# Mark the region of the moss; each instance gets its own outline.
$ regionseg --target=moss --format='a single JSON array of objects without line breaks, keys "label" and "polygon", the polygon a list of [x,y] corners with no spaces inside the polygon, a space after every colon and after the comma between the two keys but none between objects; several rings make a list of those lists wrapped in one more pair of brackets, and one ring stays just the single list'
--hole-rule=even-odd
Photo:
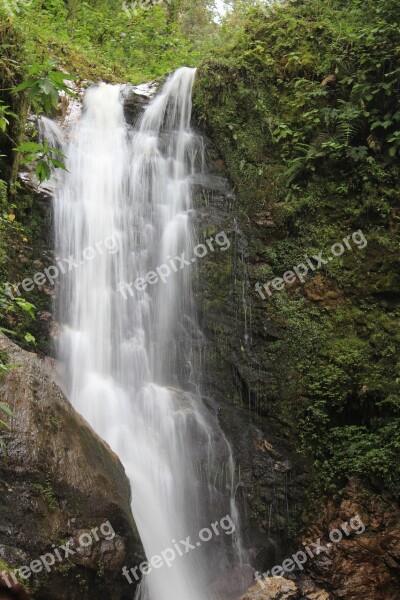
[{"label": "moss", "polygon": [[89,592],[90,587],[89,586],[89,582],[82,574],[78,573],[77,572],[76,579],[80,591],[84,594]]},{"label": "moss", "polygon": [[56,497],[54,493],[53,486],[51,480],[48,478],[46,481],[46,485],[39,484],[35,484],[34,486],[48,506],[51,512],[58,509],[58,503]]},{"label": "moss", "polygon": [[[236,193],[233,209],[248,242],[239,279],[233,256],[230,279],[226,261],[208,266],[207,275],[213,282],[205,291],[207,309],[224,315],[229,294],[236,298],[236,308],[244,318],[241,288],[244,272],[249,276],[244,298],[252,313],[252,340],[241,353],[242,325],[232,309],[231,316],[241,331],[236,333],[224,318],[214,328],[221,355],[236,365],[251,397],[257,398],[252,410],[261,410],[295,449],[312,458],[316,469],[318,490],[331,494],[343,488],[352,472],[399,495],[400,473],[395,451],[400,443],[397,422],[399,415],[399,337],[396,328],[400,314],[398,224],[400,172],[397,147],[381,135],[378,120],[386,114],[393,134],[397,129],[396,106],[391,92],[381,96],[382,86],[389,77],[385,71],[398,54],[399,32],[392,25],[394,2],[386,0],[379,5],[379,20],[375,20],[376,3],[340,2],[340,7],[316,1],[300,0],[277,9],[268,18],[256,9],[250,11],[236,35],[201,64],[194,90],[195,116],[214,142],[214,158],[222,160]],[[355,245],[308,275],[306,282],[284,288],[263,301],[254,290],[255,282],[266,283],[314,255],[329,256],[331,245],[361,229],[368,242],[364,248]],[[336,44],[339,29],[350,46]],[[360,81],[365,87],[364,105],[359,101]],[[371,31],[370,22],[379,22],[376,30]]]},{"label": "moss", "polygon": [[25,590],[29,592],[30,588],[30,582],[21,576],[18,570],[21,567],[25,565],[15,566],[11,566],[6,562],[4,560],[0,559],[0,575],[3,571],[4,572],[8,573],[13,572],[15,577],[19,583],[20,584],[22,585]]},{"label": "moss", "polygon": [[10,572],[8,571],[13,570],[13,566],[12,568],[8,563],[1,559],[0,560],[0,572],[5,571]]}]

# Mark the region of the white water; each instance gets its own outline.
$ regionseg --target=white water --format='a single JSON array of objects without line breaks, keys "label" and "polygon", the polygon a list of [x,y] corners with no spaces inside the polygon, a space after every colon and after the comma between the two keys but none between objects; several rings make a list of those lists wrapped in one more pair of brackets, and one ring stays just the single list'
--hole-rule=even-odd
[{"label": "white water", "polygon": [[[233,492],[234,467],[230,449],[214,418],[202,403],[192,366],[192,339],[201,335],[197,328],[191,288],[192,265],[171,275],[166,283],[148,285],[146,290],[124,295],[117,290],[120,282],[131,282],[183,252],[192,258],[195,241],[191,224],[192,202],[191,177],[203,171],[203,141],[190,130],[191,94],[195,73],[194,69],[182,68],[172,75],[161,92],[147,108],[136,130],[132,130],[124,120],[121,87],[102,84],[89,89],[85,96],[82,116],[72,131],[66,148],[68,174],[59,174],[55,202],[55,233],[57,254],[61,257],[75,256],[81,265],[61,277],[58,293],[58,316],[61,326],[59,353],[65,369],[68,393],[72,403],[119,456],[125,467],[132,489],[132,510],[148,560],[173,544],[172,540],[198,539],[199,530],[229,514],[238,524]],[[171,568],[165,566],[144,577],[136,596],[142,600],[206,600],[214,596],[208,590],[212,581],[223,575],[238,558],[238,536],[229,536],[222,534],[182,557],[177,557]],[[103,248],[106,239],[110,250]]]}]

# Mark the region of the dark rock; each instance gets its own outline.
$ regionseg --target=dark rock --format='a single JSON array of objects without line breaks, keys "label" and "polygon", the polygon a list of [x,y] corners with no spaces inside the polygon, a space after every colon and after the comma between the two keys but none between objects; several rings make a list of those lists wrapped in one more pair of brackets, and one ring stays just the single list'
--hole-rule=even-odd
[{"label": "dark rock", "polygon": [[[231,243],[229,251],[210,254],[201,261],[195,287],[205,341],[202,348],[203,388],[206,395],[213,398],[218,408],[219,422],[234,451],[239,481],[236,497],[243,518],[242,531],[246,558],[257,571],[266,572],[302,547],[302,543],[323,539],[337,523],[348,520],[356,514],[366,515],[370,531],[362,536],[353,535],[337,545],[331,555],[321,554],[308,561],[306,568],[311,578],[304,588],[296,588],[294,598],[327,598],[326,592],[312,590],[313,580],[329,590],[330,597],[351,600],[400,600],[400,516],[398,504],[390,497],[385,498],[381,483],[374,489],[348,486],[343,501],[316,500],[310,496],[315,491],[312,461],[294,451],[299,446],[298,431],[287,407],[303,403],[300,377],[294,366],[298,358],[290,343],[280,343],[287,335],[286,316],[272,309],[267,297],[263,301],[253,289],[259,277],[259,267],[269,267],[264,253],[282,230],[273,210],[255,211],[254,217],[237,202],[230,205],[226,193],[207,190],[197,196],[197,225],[200,237],[206,238],[218,231],[225,231]],[[319,273],[302,286],[301,292],[305,300],[328,311],[349,301],[341,287],[334,279]],[[225,161],[208,141],[208,149],[219,177],[224,176]],[[386,300],[395,303],[396,281],[382,280],[378,293],[392,293]],[[259,589],[245,599],[286,598],[278,591],[273,595],[260,595]],[[360,397],[367,397],[369,387],[360,385]],[[314,502],[318,503],[318,516],[310,509]],[[298,538],[298,531],[307,532]]]},{"label": "dark rock", "polygon": [[254,581],[254,570],[250,565],[245,564],[241,566],[237,566],[229,571],[221,575],[221,577],[211,586],[210,590],[212,597],[225,599],[229,598],[236,599],[248,589]]},{"label": "dark rock", "polygon": [[148,84],[144,84],[141,86],[131,87],[133,86],[127,86],[123,89],[124,109],[124,115],[126,120],[130,125],[134,125],[137,121],[155,93],[158,87],[157,83],[153,82]]},{"label": "dark rock", "polygon": [[[141,558],[141,545],[131,516],[129,483],[119,459],[72,407],[48,373],[46,363],[32,354],[21,350],[0,333],[0,352],[7,353],[9,363],[16,365],[0,381],[0,400],[9,404],[13,412],[10,432],[4,435],[6,446],[0,452],[0,555],[0,569],[11,570],[23,566],[62,545],[69,544],[74,553],[55,565],[48,574],[44,569],[27,580],[36,600],[81,600],[105,597],[114,600],[131,599],[134,592],[121,574],[122,564],[133,564]],[[88,537],[79,539],[85,533],[92,537],[87,547]]]},{"label": "dark rock", "polygon": [[[236,497],[243,518],[241,524],[245,558],[255,569],[263,572],[286,556],[290,548],[290,537],[297,518],[296,512],[303,494],[303,480],[311,480],[304,472],[306,465],[290,452],[287,442],[288,430],[286,423],[279,419],[274,408],[274,400],[280,397],[277,391],[288,376],[282,368],[279,374],[271,370],[266,347],[282,337],[282,324],[268,317],[268,313],[254,312],[254,305],[249,296],[248,262],[249,256],[249,244],[246,226],[241,215],[235,213],[235,197],[223,176],[223,163],[214,160],[215,172],[196,183],[204,185],[196,195],[196,222],[200,242],[219,232],[226,232],[230,242],[229,250],[210,253],[199,262],[198,278],[193,282],[200,315],[200,325],[205,335],[199,347],[201,370],[203,375],[202,388],[206,397],[214,399],[220,425],[232,447],[240,476]],[[212,155],[212,142],[205,140]]]}]

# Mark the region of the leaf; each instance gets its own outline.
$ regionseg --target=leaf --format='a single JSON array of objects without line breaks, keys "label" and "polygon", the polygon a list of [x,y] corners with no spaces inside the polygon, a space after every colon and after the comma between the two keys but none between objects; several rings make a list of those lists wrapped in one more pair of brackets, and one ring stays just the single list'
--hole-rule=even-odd
[{"label": "leaf", "polygon": [[51,161],[54,167],[63,169],[63,170],[68,172],[68,170],[65,165],[65,164],[57,160],[52,158]]},{"label": "leaf", "polygon": [[32,79],[28,79],[12,89],[12,93],[16,93],[20,91],[24,90],[33,86],[36,82],[36,80]]},{"label": "leaf", "polygon": [[49,147],[49,150],[51,153],[63,158],[67,158],[66,156],[63,152],[58,149],[53,147]]},{"label": "leaf", "polygon": [[54,85],[48,77],[47,77],[39,81],[39,86],[42,91],[47,95],[52,94],[54,90]]},{"label": "leaf", "polygon": [[0,402],[0,409],[10,417],[14,416],[12,411],[8,405],[9,404],[3,403],[5,402]]},{"label": "leaf", "polygon": [[28,333],[25,334],[24,338],[27,343],[31,343],[35,344],[36,342],[36,340],[34,336],[28,332]]},{"label": "leaf", "polygon": [[17,335],[17,332],[12,331],[2,327],[0,327],[0,331],[4,332],[10,335]]},{"label": "leaf", "polygon": [[40,64],[40,63],[36,63],[32,65],[31,64],[28,73],[30,75],[35,75],[38,73],[43,70],[43,65]]},{"label": "leaf", "polygon": [[12,214],[12,213],[8,215],[8,218],[12,223],[15,219],[15,214]]},{"label": "leaf", "polygon": [[29,154],[25,154],[21,160],[21,165],[30,164],[32,163],[36,160],[42,156],[43,155],[38,153],[33,154],[31,153]]},{"label": "leaf", "polygon": [[45,161],[41,160],[37,165],[35,169],[35,173],[41,183],[46,180],[50,178],[51,174],[51,170],[49,164]]},{"label": "leaf", "polygon": [[339,140],[345,144],[345,145],[349,145],[350,141],[355,137],[360,128],[360,124],[356,121],[351,122],[346,120],[340,120],[337,125],[337,133]]},{"label": "leaf", "polygon": [[18,146],[13,150],[18,151],[25,153],[26,152],[38,152],[42,150],[43,149],[42,145],[39,144],[35,142],[24,142]]},{"label": "leaf", "polygon": [[54,82],[61,83],[62,85],[64,81],[67,80],[73,81],[73,80],[77,79],[77,77],[73,75],[68,73],[64,73],[60,71],[53,71],[49,73],[49,78]]},{"label": "leaf", "polygon": [[35,317],[34,312],[35,306],[31,303],[24,299],[25,298],[17,297],[19,298],[15,298],[15,303],[17,304],[20,309],[28,313],[33,317]]}]

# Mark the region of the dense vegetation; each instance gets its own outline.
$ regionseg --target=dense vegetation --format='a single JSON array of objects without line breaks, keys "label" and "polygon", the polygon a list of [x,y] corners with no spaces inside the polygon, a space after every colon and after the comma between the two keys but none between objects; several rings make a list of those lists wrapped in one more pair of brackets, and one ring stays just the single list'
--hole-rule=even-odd
[{"label": "dense vegetation", "polygon": [[[200,66],[195,96],[196,113],[216,144],[237,191],[238,210],[244,214],[243,224],[250,240],[251,286],[265,283],[303,262],[305,255],[316,255],[360,228],[368,240],[366,249],[350,251],[322,267],[302,285],[288,286],[263,301],[253,289],[252,298],[257,313],[281,325],[282,335],[267,346],[264,364],[277,374],[275,388],[260,389],[258,373],[249,374],[250,391],[262,398],[263,409],[291,428],[293,440],[301,439],[301,452],[313,457],[320,489],[331,492],[340,489],[353,473],[392,492],[400,493],[398,453],[400,448],[399,277],[399,166],[400,114],[398,102],[400,83],[400,30],[397,0],[295,0],[268,11],[252,8],[230,41],[213,52]],[[277,227],[270,229],[256,225],[271,218]]]},{"label": "dense vegetation", "polygon": [[211,10],[206,2],[196,3],[189,0],[91,0],[87,2],[58,0],[22,2],[15,1],[8,4],[15,7],[14,15],[8,18],[21,34],[29,62],[43,63],[46,58],[52,58],[59,66],[85,79],[138,83],[163,76],[168,72],[183,64],[197,64],[215,28],[211,15]]}]

